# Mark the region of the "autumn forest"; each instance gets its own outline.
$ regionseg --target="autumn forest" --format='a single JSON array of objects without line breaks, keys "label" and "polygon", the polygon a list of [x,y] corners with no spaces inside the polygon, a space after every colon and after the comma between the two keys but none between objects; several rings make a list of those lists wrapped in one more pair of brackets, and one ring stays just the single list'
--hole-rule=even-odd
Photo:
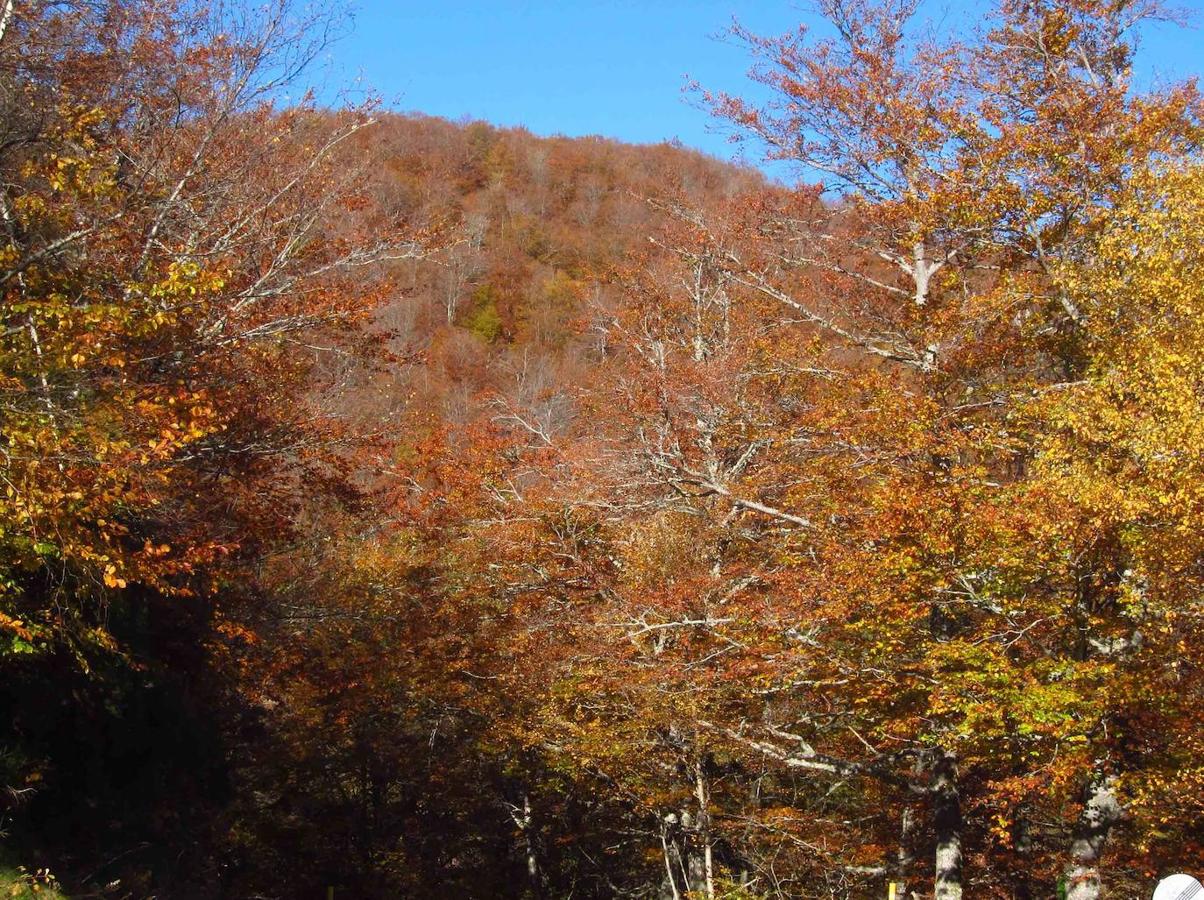
[{"label": "autumn forest", "polygon": [[0,0],[0,897],[172,899],[349,898],[1083,900],[1148,898],[1161,875],[1204,868],[1204,105],[1195,83],[1138,84],[1135,33],[1172,13],[1155,0],[996,0],[991,16],[950,33],[915,27],[918,0],[816,0],[828,29],[773,36],[733,27],[758,89],[754,98],[700,83],[687,93],[751,152],[800,173],[792,184],[675,144],[637,145],[399,113],[370,97],[305,92],[343,13],[284,0]]}]

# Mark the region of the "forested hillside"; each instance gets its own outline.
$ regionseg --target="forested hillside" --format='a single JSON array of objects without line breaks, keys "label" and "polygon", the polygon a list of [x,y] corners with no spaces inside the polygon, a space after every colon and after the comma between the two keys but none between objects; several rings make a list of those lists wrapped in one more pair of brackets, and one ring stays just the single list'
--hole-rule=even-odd
[{"label": "forested hillside", "polygon": [[1140,91],[1131,84],[1135,33],[1164,10],[1152,0],[1001,0],[978,29],[940,39],[914,23],[914,2],[821,0],[833,37],[734,33],[772,102],[697,90],[694,97],[759,154],[799,165],[794,187],[678,146],[566,138],[317,101],[304,90],[338,18],[289,4],[211,6],[144,0],[0,1],[0,723],[0,891],[122,898],[729,898],[1147,898],[1161,873],[1204,870],[1204,671],[1197,651],[1204,628],[1204,186],[1200,97],[1193,83]]}]

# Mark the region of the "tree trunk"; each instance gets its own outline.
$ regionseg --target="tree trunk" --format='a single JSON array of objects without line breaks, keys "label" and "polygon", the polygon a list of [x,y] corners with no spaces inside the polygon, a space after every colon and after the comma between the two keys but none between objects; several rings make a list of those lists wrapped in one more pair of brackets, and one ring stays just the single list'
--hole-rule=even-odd
[{"label": "tree trunk", "polygon": [[1121,818],[1123,811],[1115,792],[1115,777],[1096,777],[1087,787],[1085,806],[1076,828],[1070,851],[1070,866],[1067,871],[1067,900],[1098,900],[1101,892],[1101,883],[1097,865],[1111,829]]},{"label": "tree trunk", "polygon": [[4,0],[0,5],[0,40],[2,42],[12,17],[14,9],[14,0]]},{"label": "tree trunk", "polygon": [[542,883],[536,846],[536,839],[533,832],[533,815],[529,795],[524,795],[523,801],[522,828],[525,846],[526,865],[529,887],[534,897],[542,894]]},{"label": "tree trunk", "polygon": [[528,886],[526,896],[537,898],[544,896],[544,877],[539,862],[539,839],[534,823],[533,809],[529,794],[524,792],[522,799],[522,808],[512,804],[507,804],[512,819],[522,838],[522,851],[524,855]]},{"label": "tree trunk", "polygon": [[700,896],[713,897],[713,861],[709,846],[701,838],[700,822],[689,810],[684,809],[678,814],[670,813],[662,820],[662,845],[666,875],[658,895],[659,900],[684,900],[688,896]]},{"label": "tree trunk", "polygon": [[[678,835],[680,828],[679,820],[676,814],[670,813],[663,819],[661,838],[664,862],[666,873],[659,896],[659,900],[682,900],[683,893],[689,891],[688,878],[683,877],[681,856],[678,845]],[[679,889],[679,880],[684,883]]]},{"label": "tree trunk", "polygon": [[935,900],[962,900],[962,854],[961,837],[962,823],[957,782],[956,757],[952,752],[941,750],[937,753],[933,771],[932,791],[934,808],[935,852]]},{"label": "tree trunk", "polygon": [[705,779],[702,762],[696,763],[695,776],[696,795],[699,807],[698,836],[702,845],[703,857],[703,870],[706,895],[707,900],[713,900],[715,892],[713,854],[711,842],[709,806],[709,792]]},{"label": "tree trunk", "polygon": [[[908,890],[912,879],[913,870],[916,860],[916,843],[918,828],[917,810],[912,802],[905,799],[901,815],[899,840],[894,867],[894,880],[897,885],[897,897],[903,900],[909,896]],[[917,754],[913,762],[912,774],[908,786],[911,792],[917,796],[922,795],[926,761],[923,754]]]},{"label": "tree trunk", "polygon": [[893,879],[898,886],[896,895],[902,900],[907,897],[907,889],[915,859],[913,845],[916,828],[916,818],[912,805],[908,804],[903,807],[901,819],[899,845],[896,856]]}]

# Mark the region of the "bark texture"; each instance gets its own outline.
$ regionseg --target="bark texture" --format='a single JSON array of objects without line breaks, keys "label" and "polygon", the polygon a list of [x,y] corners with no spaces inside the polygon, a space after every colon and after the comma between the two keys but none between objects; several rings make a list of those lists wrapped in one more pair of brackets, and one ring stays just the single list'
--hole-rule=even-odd
[{"label": "bark texture", "polygon": [[961,900],[963,894],[962,881],[963,860],[962,855],[962,822],[957,777],[956,755],[951,752],[940,750],[934,763],[932,784],[935,838],[935,875],[934,900]]},{"label": "bark texture", "polygon": [[1122,817],[1123,811],[1115,791],[1115,778],[1111,776],[1095,778],[1087,787],[1084,809],[1076,828],[1070,851],[1070,866],[1067,872],[1067,900],[1097,900],[1101,895],[1101,882],[1098,867],[1098,863],[1112,828]]}]

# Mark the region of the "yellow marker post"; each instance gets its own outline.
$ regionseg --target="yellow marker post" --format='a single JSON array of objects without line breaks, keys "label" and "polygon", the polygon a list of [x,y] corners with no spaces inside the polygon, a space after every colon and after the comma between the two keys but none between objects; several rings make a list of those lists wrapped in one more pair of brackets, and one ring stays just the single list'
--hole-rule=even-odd
[{"label": "yellow marker post", "polygon": [[892,881],[888,885],[888,900],[897,900],[897,883]]}]

